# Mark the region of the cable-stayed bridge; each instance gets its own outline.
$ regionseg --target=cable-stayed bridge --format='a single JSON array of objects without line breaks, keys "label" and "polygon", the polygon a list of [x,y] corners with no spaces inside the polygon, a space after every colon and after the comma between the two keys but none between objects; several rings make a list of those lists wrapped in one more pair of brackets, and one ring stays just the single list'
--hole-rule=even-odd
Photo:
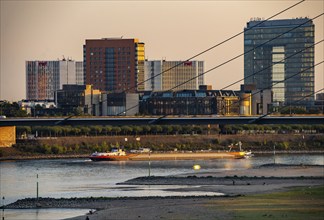
[{"label": "cable-stayed bridge", "polygon": [[267,116],[263,117],[257,116],[216,116],[213,115],[209,116],[186,116],[146,117],[84,117],[62,118],[12,118],[0,119],[0,126],[58,126],[69,125],[74,126],[83,125],[110,125],[114,126],[131,125],[147,125],[151,124],[164,125],[199,125],[218,124],[222,125],[227,124],[307,124],[311,125],[320,124],[324,124],[324,115],[300,116]]}]

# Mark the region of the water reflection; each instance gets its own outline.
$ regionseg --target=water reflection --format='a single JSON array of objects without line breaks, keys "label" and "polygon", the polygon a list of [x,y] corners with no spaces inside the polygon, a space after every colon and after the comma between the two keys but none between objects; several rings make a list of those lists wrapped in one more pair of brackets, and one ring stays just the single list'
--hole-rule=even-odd
[{"label": "water reflection", "polygon": [[[147,161],[125,161],[103,162],[93,162],[87,159],[64,159],[60,160],[39,160],[0,162],[0,170],[1,174],[0,183],[0,192],[1,198],[5,197],[1,204],[8,204],[20,199],[32,197],[36,197],[36,176],[38,173],[39,191],[40,197],[68,198],[73,197],[102,197],[151,196],[216,195],[220,195],[216,192],[204,192],[203,188],[195,186],[121,186],[117,186],[116,183],[123,182],[129,179],[148,175],[149,165]],[[151,175],[162,176],[184,174],[190,175],[202,172],[219,172],[225,170],[247,169],[274,162],[274,158],[272,154],[258,155],[249,159],[242,159],[238,160],[228,159],[206,160],[164,161],[151,161],[150,169]],[[1,215],[7,219],[55,219],[66,218],[84,214],[89,210],[63,209],[29,209],[27,210],[7,210]],[[309,155],[295,154],[276,154],[275,159],[276,163],[291,164],[309,164],[324,165],[324,155],[318,154]],[[200,164],[201,170],[192,170],[194,164]]]},{"label": "water reflection", "polygon": [[[147,176],[149,168],[148,161],[123,161],[101,162],[93,162],[87,159],[63,159],[61,160],[38,160],[7,162],[0,162],[1,178],[0,182],[1,186],[0,192],[2,197],[6,198],[6,204],[11,203],[19,199],[31,197],[36,197],[36,175],[38,172],[39,190],[39,196],[59,198],[64,197],[73,197],[104,196],[108,197],[131,196],[140,196],[153,193],[149,189],[137,190],[120,190],[115,183],[123,182],[129,179],[141,176]],[[259,166],[263,164],[273,163],[273,154],[257,155],[251,158],[238,160],[228,159],[206,160],[164,161],[151,161],[151,170],[150,172],[152,176],[162,176],[184,174],[192,175],[196,173],[211,172],[218,172],[223,170],[246,169]],[[295,164],[313,164],[324,165],[324,155],[315,155],[288,154],[282,155],[276,154],[276,163]],[[166,191],[154,189],[155,195],[161,196],[165,195]],[[192,170],[192,166],[199,163],[201,170]]]},{"label": "water reflection", "polygon": [[228,170],[237,169],[247,169],[252,168],[253,162],[252,158],[246,158],[248,159],[243,159],[233,160],[235,161],[231,160],[224,160],[224,169]]}]

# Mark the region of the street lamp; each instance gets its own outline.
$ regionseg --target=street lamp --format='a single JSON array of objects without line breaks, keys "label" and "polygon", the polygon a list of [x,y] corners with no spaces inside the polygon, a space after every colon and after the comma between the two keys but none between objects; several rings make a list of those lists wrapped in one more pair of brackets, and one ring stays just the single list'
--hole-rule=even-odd
[{"label": "street lamp", "polygon": [[39,196],[39,189],[38,176],[38,167],[37,169],[37,173],[36,178],[37,176],[36,189],[36,196],[38,202]]},{"label": "street lamp", "polygon": [[149,168],[148,172],[149,171],[148,175],[150,178],[151,172],[151,162],[150,158],[151,150],[149,150]]},{"label": "street lamp", "polygon": [[275,143],[274,145],[274,149],[273,153],[274,165],[276,163],[275,160],[275,152],[276,154],[275,149]]},{"label": "street lamp", "polygon": [[3,203],[2,201],[2,220],[6,219],[5,218],[4,212],[5,204],[5,198],[3,195],[2,199]]}]

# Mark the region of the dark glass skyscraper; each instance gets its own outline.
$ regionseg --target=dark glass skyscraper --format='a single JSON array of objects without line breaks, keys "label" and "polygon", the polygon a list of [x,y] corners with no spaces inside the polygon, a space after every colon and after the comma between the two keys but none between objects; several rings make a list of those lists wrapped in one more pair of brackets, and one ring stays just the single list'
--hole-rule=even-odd
[{"label": "dark glass skyscraper", "polygon": [[[309,107],[313,105],[314,101],[314,45],[314,25],[311,19],[305,18],[291,19],[267,21],[259,25],[260,20],[248,22],[244,35],[244,68],[244,84],[255,84],[257,89],[266,89],[271,88],[273,95],[273,106],[291,105],[292,106],[304,106]],[[301,52],[293,56],[296,52]]]}]

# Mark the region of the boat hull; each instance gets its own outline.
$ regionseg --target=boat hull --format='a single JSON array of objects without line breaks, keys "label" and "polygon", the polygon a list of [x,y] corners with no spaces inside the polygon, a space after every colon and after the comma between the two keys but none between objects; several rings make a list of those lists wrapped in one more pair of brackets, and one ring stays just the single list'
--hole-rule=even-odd
[{"label": "boat hull", "polygon": [[127,155],[123,156],[90,156],[89,159],[91,159],[93,161],[124,161],[129,160],[129,158],[134,156],[136,155]]},{"label": "boat hull", "polygon": [[245,158],[245,152],[244,151],[240,151],[238,152],[228,152],[229,154],[234,156],[235,159],[241,159]]},{"label": "boat hull", "polygon": [[238,152],[189,152],[177,152],[169,153],[171,152],[167,153],[156,153],[146,154],[148,153],[143,154],[139,154],[136,156],[130,158],[130,160],[135,161],[158,160],[198,160],[219,159],[239,159],[244,158],[244,156],[239,154],[238,153]]}]

